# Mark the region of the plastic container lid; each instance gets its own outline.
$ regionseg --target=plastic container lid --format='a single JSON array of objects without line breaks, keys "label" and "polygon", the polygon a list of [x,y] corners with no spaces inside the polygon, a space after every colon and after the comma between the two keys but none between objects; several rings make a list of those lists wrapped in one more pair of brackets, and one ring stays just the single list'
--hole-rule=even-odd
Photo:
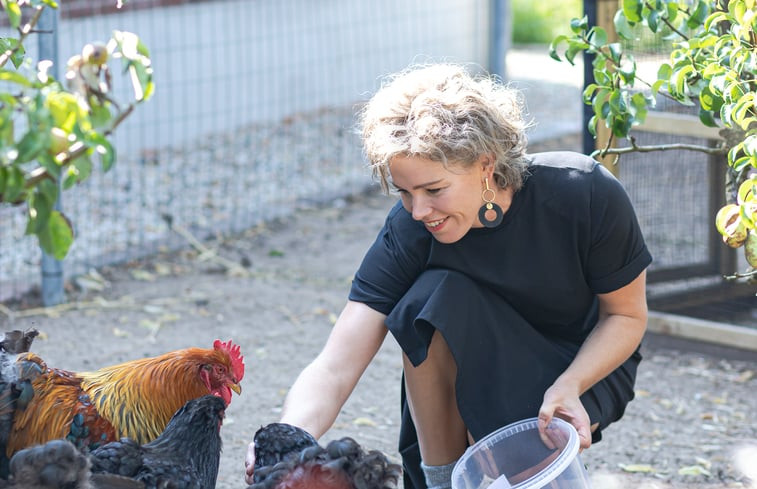
[{"label": "plastic container lid", "polygon": [[[584,476],[585,470],[578,457],[579,443],[578,435],[574,427],[562,419],[554,418],[547,429],[552,431],[555,447],[551,448],[545,446],[538,434],[538,418],[531,418],[508,425],[493,432],[469,447],[454,467],[452,475],[452,487],[456,489],[477,489],[481,488],[498,489],[535,489],[540,488],[556,479],[563,473],[579,472],[579,477],[571,477],[572,483],[561,487],[588,488],[588,482]],[[528,471],[539,470],[534,474],[528,476]],[[579,467],[570,467],[576,463]]]}]

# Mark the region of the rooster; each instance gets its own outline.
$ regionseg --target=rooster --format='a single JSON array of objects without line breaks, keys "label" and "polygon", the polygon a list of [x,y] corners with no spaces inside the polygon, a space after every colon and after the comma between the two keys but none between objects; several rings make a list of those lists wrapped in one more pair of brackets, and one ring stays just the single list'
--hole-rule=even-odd
[{"label": "rooster", "polygon": [[[254,438],[256,455],[253,483],[247,489],[396,489],[401,472],[400,466],[390,462],[384,454],[376,450],[364,451],[354,439],[347,437],[332,441],[324,448],[316,443],[310,435],[299,429],[289,429],[278,422],[259,429]],[[277,434],[283,434],[283,441],[277,438]]]},{"label": "rooster", "polygon": [[206,395],[199,398],[188,401],[171,419],[162,434],[150,443],[140,445],[128,438],[108,443],[90,452],[91,470],[93,474],[103,473],[129,477],[144,484],[145,489],[158,489],[168,487],[175,489],[214,489],[216,482],[219,465],[222,442],[219,430],[223,419],[226,405],[223,400],[213,395]]},{"label": "rooster", "polygon": [[89,372],[74,372],[48,367],[44,361],[33,353],[15,354],[11,351],[0,351],[0,374],[0,431],[0,442],[6,443],[5,454],[8,458],[21,449],[56,439],[67,439],[78,448],[91,450],[105,443],[127,437],[139,444],[150,442],[159,436],[175,412],[189,400],[208,394],[218,395],[228,406],[233,391],[241,394],[240,382],[244,374],[244,363],[239,346],[216,339],[211,349],[191,348],[173,351],[156,357],[135,360]]}]

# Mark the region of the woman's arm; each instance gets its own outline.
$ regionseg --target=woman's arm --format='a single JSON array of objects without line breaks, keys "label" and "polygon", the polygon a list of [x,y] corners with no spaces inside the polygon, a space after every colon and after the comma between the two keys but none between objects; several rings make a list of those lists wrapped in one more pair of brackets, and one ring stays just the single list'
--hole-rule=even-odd
[{"label": "woman's arm", "polygon": [[281,418],[281,422],[299,426],[318,438],[330,428],[361,376],[383,343],[387,330],[384,324],[385,316],[361,303],[350,301],[342,311],[322,351],[300,374],[287,395]]},{"label": "woman's arm", "polygon": [[582,448],[588,448],[591,443],[591,430],[589,418],[580,401],[579,397],[601,379],[607,376],[629,358],[639,345],[646,329],[647,322],[646,283],[646,272],[644,271],[629,284],[613,292],[599,295],[599,321],[580,349],[574,360],[546,392],[539,413],[540,428],[546,427],[554,415],[571,422],[578,431]]},{"label": "woman's arm", "polygon": [[[318,355],[300,374],[288,392],[280,421],[303,428],[317,438],[323,435],[331,426],[363,373],[381,346],[388,330],[384,324],[386,316],[361,303],[349,301],[338,318],[324,347]],[[254,463],[254,443],[249,444],[245,462],[247,484],[251,483]]]}]

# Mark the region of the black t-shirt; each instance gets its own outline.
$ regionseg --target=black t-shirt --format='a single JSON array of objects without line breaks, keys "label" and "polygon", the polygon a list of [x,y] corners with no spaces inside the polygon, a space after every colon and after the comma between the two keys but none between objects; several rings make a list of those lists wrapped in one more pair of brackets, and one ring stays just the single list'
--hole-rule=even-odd
[{"label": "black t-shirt", "polygon": [[449,244],[440,243],[398,203],[391,210],[376,240],[367,253],[354,278],[349,297],[387,315],[423,271],[434,268],[455,270],[490,288],[502,297],[541,333],[575,342],[582,342],[597,322],[597,294],[614,291],[630,283],[651,263],[652,258],[647,249],[629,197],[619,181],[595,160],[581,154],[569,152],[549,152],[530,155],[529,173],[521,190],[516,193],[502,223],[495,228],[473,228],[459,241]]}]

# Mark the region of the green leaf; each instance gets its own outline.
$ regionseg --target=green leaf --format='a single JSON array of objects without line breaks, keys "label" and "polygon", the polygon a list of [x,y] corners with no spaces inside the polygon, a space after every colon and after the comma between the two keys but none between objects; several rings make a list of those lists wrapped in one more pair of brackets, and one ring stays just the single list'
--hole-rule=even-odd
[{"label": "green leaf", "polygon": [[705,21],[703,26],[706,31],[709,31],[715,27],[718,23],[728,21],[727,13],[720,11],[716,11],[711,14]]},{"label": "green leaf", "polygon": [[584,16],[581,18],[575,18],[571,19],[570,23],[570,27],[572,31],[576,34],[580,34],[588,29],[588,16]]},{"label": "green leaf", "polygon": [[94,147],[96,152],[100,157],[103,171],[106,172],[112,168],[116,155],[116,151],[112,144],[103,136],[99,134],[91,134],[88,138],[88,143],[94,143]]},{"label": "green leaf", "polygon": [[93,127],[98,128],[106,127],[111,119],[111,113],[108,107],[104,105],[96,104],[90,104],[90,120]]},{"label": "green leaf", "polygon": [[25,59],[26,51],[23,45],[19,43],[19,40],[14,38],[0,38],[0,52],[12,52],[10,59],[11,62],[15,68],[19,68]]},{"label": "green leaf", "polygon": [[52,256],[58,260],[62,260],[67,254],[73,241],[73,232],[70,222],[58,211],[53,211],[50,215],[45,227],[41,229],[37,234],[40,246],[47,254]]},{"label": "green leaf", "polygon": [[633,30],[623,12],[620,8],[615,14],[613,21],[616,33],[622,38],[628,40],[634,39],[634,35]]},{"label": "green leaf", "polygon": [[559,35],[553,39],[549,46],[549,56],[557,61],[561,61],[561,59],[557,52],[557,47],[563,42],[567,40],[567,36],[563,35]]},{"label": "green leaf", "polygon": [[592,84],[587,85],[582,94],[582,97],[584,104],[590,105],[592,96],[594,93],[599,87],[596,83],[592,83]]},{"label": "green leaf", "polygon": [[34,160],[39,154],[41,152],[45,150],[47,146],[47,141],[42,132],[37,130],[31,130],[24,134],[24,135],[17,145],[17,149],[18,153],[16,157],[16,163],[25,163]]},{"label": "green leaf", "polygon": [[[592,103],[592,107],[595,114],[600,118],[606,118],[607,114],[603,113],[604,111],[603,105],[605,105],[606,100],[610,93],[610,90],[606,88],[600,88],[596,93]],[[607,109],[609,112],[609,104]]]},{"label": "green leaf", "polygon": [[592,136],[596,139],[596,134],[597,122],[598,120],[596,115],[595,115],[590,118],[590,119],[587,125],[587,128]]},{"label": "green leaf", "polygon": [[565,52],[564,55],[567,61],[572,65],[574,64],[574,59],[577,54],[590,46],[586,43],[579,40],[572,39],[568,41],[568,47]]},{"label": "green leaf", "polygon": [[744,152],[748,155],[753,157],[757,157],[757,135],[753,134],[744,139],[743,144]]},{"label": "green leaf", "polygon": [[86,180],[91,175],[92,169],[92,163],[89,155],[85,153],[72,160],[68,168],[69,173],[75,173],[76,175],[77,183]]},{"label": "green leaf", "polygon": [[715,101],[715,97],[709,87],[710,86],[705,86],[702,90],[699,95],[699,100],[701,108],[707,111],[716,110],[714,109]]},{"label": "green leaf", "polygon": [[723,74],[727,69],[720,65],[715,62],[710,62],[702,71],[702,76],[707,79],[710,79],[715,76]]},{"label": "green leaf", "polygon": [[607,34],[604,28],[599,26],[595,26],[591,31],[589,38],[589,42],[597,47],[601,47],[607,44]]},{"label": "green leaf", "polygon": [[47,224],[57,198],[57,183],[49,180],[44,180],[38,184],[29,200],[29,218],[27,223],[26,234],[37,234],[42,231]]},{"label": "green leaf", "polygon": [[623,53],[623,49],[621,43],[612,43],[608,45],[609,53],[610,57],[615,65],[620,65],[621,60]]},{"label": "green leaf", "polygon": [[661,80],[668,80],[671,76],[673,72],[672,68],[669,64],[665,63],[664,63],[660,65],[660,66],[657,73],[657,78]]},{"label": "green leaf", "polygon": [[59,127],[68,132],[72,132],[77,122],[86,117],[86,112],[81,107],[77,99],[73,94],[65,92],[54,92],[49,94],[45,101],[45,105],[53,118],[54,126]]},{"label": "green leaf", "polygon": [[653,97],[656,97],[661,87],[667,83],[667,81],[661,79],[654,82],[651,87],[651,93]]},{"label": "green leaf", "polygon": [[23,171],[17,167],[12,166],[10,167],[0,167],[0,193],[1,195],[0,202],[14,203],[25,198],[25,183]]},{"label": "green leaf", "polygon": [[28,87],[32,86],[32,82],[28,79],[19,73],[14,71],[4,70],[6,69],[0,69],[0,81],[14,83],[21,86]]},{"label": "green leaf", "polygon": [[677,2],[669,1],[666,5],[666,17],[669,23],[674,24],[678,16],[679,8]]},{"label": "green leaf", "polygon": [[680,97],[685,96],[685,89],[687,80],[687,76],[695,71],[693,65],[685,65],[674,74],[675,82],[674,86],[675,88],[673,95]]},{"label": "green leaf", "polygon": [[695,29],[700,26],[704,24],[710,12],[709,6],[707,2],[703,0],[698,0],[696,6],[694,10],[691,14],[686,22],[687,27],[691,29]]},{"label": "green leaf", "polygon": [[625,138],[627,137],[632,125],[629,117],[627,116],[617,117],[613,118],[611,125],[611,129],[615,137],[621,138]]},{"label": "green leaf", "polygon": [[11,26],[14,30],[19,28],[22,17],[21,9],[18,4],[14,0],[9,2],[3,2],[3,4]]},{"label": "green leaf", "polygon": [[629,23],[633,24],[641,21],[642,19],[641,15],[642,11],[643,3],[638,0],[623,0],[622,6],[622,10]]},{"label": "green leaf", "polygon": [[706,126],[711,127],[719,127],[714,117],[714,113],[710,110],[706,110],[700,107],[699,112],[699,118],[702,123]]},{"label": "green leaf", "polygon": [[648,105],[649,101],[642,92],[636,92],[631,98],[631,105],[635,121],[634,120],[634,124],[643,123],[646,119],[648,111]]},{"label": "green leaf", "polygon": [[652,10],[647,18],[647,22],[650,29],[653,33],[657,33],[659,29],[660,25],[660,18],[661,16],[659,12],[655,10]]}]

